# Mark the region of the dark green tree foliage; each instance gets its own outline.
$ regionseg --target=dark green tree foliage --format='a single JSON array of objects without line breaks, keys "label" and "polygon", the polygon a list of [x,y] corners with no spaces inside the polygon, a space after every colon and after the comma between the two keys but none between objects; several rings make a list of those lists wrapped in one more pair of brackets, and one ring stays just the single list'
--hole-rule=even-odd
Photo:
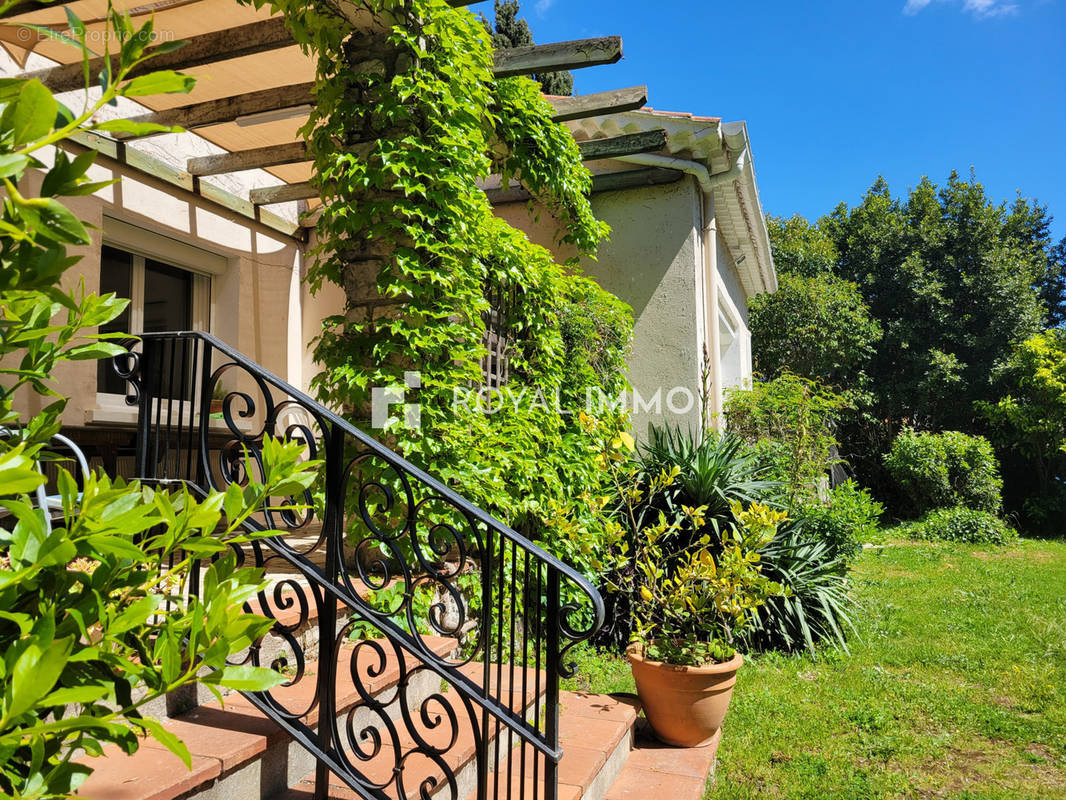
[{"label": "dark green tree foliage", "polygon": [[1066,326],[1066,236],[1054,246],[1049,249],[1045,274],[1039,285],[1040,296],[1047,310],[1047,326],[1060,328]]},{"label": "dark green tree foliage", "polygon": [[[494,13],[495,26],[491,25],[487,19],[483,19],[495,49],[510,49],[532,45],[535,43],[527,21],[518,17],[519,7],[517,0],[495,0]],[[573,79],[569,70],[536,74],[531,77],[540,84],[544,93],[549,95],[568,96],[573,94]]]},{"label": "dark green tree foliage", "polygon": [[872,317],[856,285],[828,273],[813,276],[781,271],[778,292],[754,296],[749,304],[751,330],[756,371],[767,378],[775,378],[787,371],[851,395],[864,392],[867,382],[866,369],[881,335],[881,326]]},{"label": "dark green tree foliage", "polygon": [[1046,260],[1042,247],[1044,209],[1020,201],[1010,208],[992,203],[976,180],[963,181],[953,172],[946,186],[939,189],[925,177],[903,202],[892,197],[885,179],[879,179],[854,209],[842,205],[820,223],[839,250],[835,274],[856,283],[884,334],[869,367],[874,386],[873,415],[895,427],[907,422],[923,429],[974,431],[976,424],[975,401],[990,399],[993,365],[1008,357],[1014,344],[1039,330],[1044,312],[1034,286],[1044,277]]}]

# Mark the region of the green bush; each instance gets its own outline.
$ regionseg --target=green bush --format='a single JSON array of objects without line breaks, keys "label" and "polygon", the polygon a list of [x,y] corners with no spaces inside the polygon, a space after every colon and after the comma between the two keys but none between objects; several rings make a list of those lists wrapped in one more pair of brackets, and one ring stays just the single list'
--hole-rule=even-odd
[{"label": "green bush", "polygon": [[660,512],[671,515],[685,505],[692,507],[703,506],[707,526],[717,531],[735,522],[731,506],[734,501],[743,503],[764,502],[778,493],[780,487],[777,482],[765,479],[764,473],[748,448],[740,438],[730,433],[717,434],[710,431],[701,434],[675,426],[652,426],[648,429],[648,441],[641,447],[638,457],[644,478],[645,488],[661,473],[677,469],[678,477],[655,498],[649,494],[641,506],[641,512],[654,521]]},{"label": "green bush", "polygon": [[808,538],[825,542],[833,553],[849,561],[855,557],[861,549],[863,543],[874,539],[878,529],[879,519],[884,512],[884,507],[872,498],[868,492],[853,481],[849,480],[831,490],[827,504],[814,503],[802,507],[796,512],[799,522]]},{"label": "green bush", "polygon": [[845,405],[844,399],[812,381],[787,372],[771,380],[758,381],[749,389],[732,389],[727,393],[725,411],[728,429],[753,448],[758,463],[767,469],[766,477],[781,482],[786,503],[791,507],[798,502],[812,502],[816,499],[819,485],[833,463],[833,447],[837,444],[833,431],[838,413]]},{"label": "green bush", "polygon": [[905,516],[919,517],[933,510],[963,506],[995,514],[1001,509],[1002,481],[997,460],[990,442],[983,437],[948,431],[938,434],[917,432],[906,428],[896,438],[889,453],[884,456],[885,467],[911,504],[911,509],[905,509]]},{"label": "green bush", "polygon": [[989,512],[962,507],[954,507],[934,510],[920,520],[902,526],[901,533],[909,538],[921,540],[934,540],[983,544],[1004,544],[1016,540],[1019,535],[1009,524]]}]

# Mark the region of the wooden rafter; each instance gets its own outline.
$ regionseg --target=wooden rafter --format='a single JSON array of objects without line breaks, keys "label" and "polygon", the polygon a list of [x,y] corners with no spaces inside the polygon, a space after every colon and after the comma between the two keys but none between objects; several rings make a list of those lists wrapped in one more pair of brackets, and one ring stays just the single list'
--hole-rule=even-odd
[{"label": "wooden rafter", "polygon": [[[596,193],[621,189],[672,183],[683,178],[683,173],[675,170],[658,168],[639,168],[639,169],[593,175],[592,193]],[[308,182],[285,184],[251,190],[249,198],[252,205],[260,206],[315,198],[319,196],[318,191]],[[521,185],[514,185],[509,187],[486,190],[486,195],[494,205],[515,202],[523,202],[531,199],[531,194]]]},{"label": "wooden rafter", "polygon": [[581,68],[591,66],[613,64],[622,57],[622,41],[620,36],[611,36],[540,45],[534,45],[494,51],[494,76],[502,77]]},{"label": "wooden rafter", "polygon": [[[37,0],[24,0],[1,14],[0,18],[8,18],[49,8],[60,7],[72,4],[78,0],[50,0],[44,3]],[[170,8],[187,5],[200,0],[155,0],[145,4],[125,10],[132,16],[140,16],[150,13],[162,12]],[[472,5],[484,0],[446,0],[451,7],[460,7]],[[88,23],[98,20],[83,20]]]},{"label": "wooden rafter", "polygon": [[[191,175],[200,177],[303,162],[311,160],[306,144],[301,141],[188,159],[187,170]],[[583,160],[596,160],[659,150],[666,145],[666,132],[662,129],[580,142],[579,147]]]},{"label": "wooden rafter", "polygon": [[647,101],[647,86],[639,86],[630,88],[570,97],[550,97],[549,101],[555,110],[554,121],[559,122],[568,121],[607,114],[640,109]]},{"label": "wooden rafter", "polygon": [[[604,173],[593,176],[592,192],[597,193],[646,186],[660,185],[677,182],[684,177],[684,173],[675,170],[658,168],[642,168],[618,172]],[[526,202],[533,197],[523,186],[516,185],[487,190],[486,194],[493,206],[509,203]]]},{"label": "wooden rafter", "polygon": [[[27,14],[44,9],[67,6],[77,2],[77,0],[48,0],[48,2],[40,2],[36,0],[26,0],[13,6],[3,13],[0,18],[9,18],[23,14]],[[199,0],[156,0],[123,10],[132,17],[137,17],[164,11],[174,8],[192,4]],[[97,18],[85,18],[81,21],[88,25],[106,21],[104,17]]]},{"label": "wooden rafter", "polygon": [[664,147],[667,142],[666,130],[658,129],[650,131],[628,134],[607,138],[588,140],[579,142],[579,147],[582,159],[587,161],[613,158],[658,150]]},{"label": "wooden rafter", "polygon": [[249,200],[255,205],[267,205],[288,202],[297,200],[317,198],[320,192],[308,182],[291,183],[249,190]]},{"label": "wooden rafter", "polygon": [[[153,56],[151,60],[131,71],[130,78],[164,69],[186,69],[225,60],[247,56],[271,50],[294,45],[294,40],[287,29],[283,18],[276,17],[265,20],[211,32],[188,39],[180,49]],[[21,77],[38,79],[54,92],[63,92],[83,88],[84,80],[81,61],[28,73]],[[89,73],[94,79],[105,67],[104,57],[89,60]],[[119,56],[113,55],[110,63],[117,66]]]},{"label": "wooden rafter", "polygon": [[276,232],[302,240],[301,226],[277,216],[265,209],[256,207],[249,201],[235,196],[220,188],[198,180],[184,171],[175,168],[146,153],[141,152],[120,142],[90,132],[79,132],[72,135],[68,141],[75,148],[80,147],[95,150],[104,156],[179,189],[195,194],[233,213],[255,221]]},{"label": "wooden rafter", "polygon": [[187,165],[187,171],[194,176],[206,176],[301,162],[310,160],[306,144],[302,141],[294,142],[189,159]]},{"label": "wooden rafter", "polygon": [[[164,125],[178,125],[190,129],[234,121],[244,116],[299,107],[312,103],[312,82],[250,92],[246,94],[193,104],[131,117],[134,122]],[[127,140],[139,137],[126,133],[114,133],[116,139]]]},{"label": "wooden rafter", "polygon": [[[152,122],[163,125],[180,125],[188,129],[232,121],[242,116],[308,105],[313,102],[312,83],[305,83],[274,89],[267,89],[238,96],[203,102],[137,116],[131,119],[138,122]],[[640,108],[646,101],[646,87],[636,87],[583,96],[549,99],[557,113],[553,117],[557,122]],[[116,134],[119,140],[136,138],[128,134]],[[515,62],[510,62],[508,69],[516,69]],[[544,69],[538,65],[526,71]],[[576,46],[581,42],[570,42],[568,46]],[[564,57],[557,51],[555,56]],[[539,63],[547,63],[542,59]]]}]

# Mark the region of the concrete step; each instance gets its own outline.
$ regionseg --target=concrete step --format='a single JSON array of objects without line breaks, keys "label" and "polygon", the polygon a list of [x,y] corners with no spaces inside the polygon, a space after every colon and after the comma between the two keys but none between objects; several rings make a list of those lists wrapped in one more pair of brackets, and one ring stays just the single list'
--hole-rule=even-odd
[{"label": "concrete step", "polygon": [[[113,748],[92,763],[96,770],[78,794],[96,800],[311,800],[314,793],[314,758],[241,695],[232,695],[223,707],[214,701],[163,724],[187,743],[193,757],[191,770],[153,740],[146,741],[134,756],[125,756]],[[654,796],[663,800],[699,800],[715,762],[718,739],[706,748],[671,748],[642,733],[636,698],[563,691],[560,697],[560,744],[564,754],[559,767],[559,800],[636,800]],[[397,787],[393,746],[385,735],[380,753],[370,755],[371,746],[364,740],[367,758],[361,761],[348,754],[364,776],[384,788],[383,794],[394,800],[413,800],[422,796],[476,800],[477,770],[474,729],[482,720],[476,706],[473,720],[464,703],[434,673],[427,671],[409,688],[408,703],[424,744],[441,750],[441,758],[454,780],[454,789],[435,760],[413,752],[419,744],[401,722],[395,727],[403,760],[402,792]],[[496,747],[497,726],[493,724],[488,732],[490,772],[488,798],[543,797],[543,765],[534,778],[531,752],[503,727]],[[490,687],[516,711],[530,716],[543,712],[542,698],[538,697],[531,669]],[[389,663],[378,676],[361,675],[372,693],[387,700],[399,677],[399,665]],[[343,731],[348,710],[360,703],[353,681],[338,671],[338,723]],[[274,694],[291,709],[310,706],[314,688],[308,680]],[[359,708],[352,724],[357,736],[366,727],[382,728],[381,721],[365,708]],[[356,800],[361,797],[334,777],[328,795],[333,800]],[[475,680],[483,678],[483,665],[474,663],[462,668]],[[454,646],[453,640],[438,640],[433,649],[445,656]],[[319,722],[316,708],[304,717],[312,728]],[[449,710],[459,723],[453,728],[435,721],[448,719]],[[308,664],[308,674],[317,670],[317,664]]]},{"label": "concrete step", "polygon": [[[300,781],[314,766],[314,758],[277,725],[257,710],[242,694],[226,696],[224,705],[212,700],[174,718],[161,720],[163,726],[183,740],[192,755],[191,770],[155,740],[146,738],[132,757],[109,745],[100,758],[85,759],[95,770],[77,794],[92,800],[171,800],[194,795],[202,800],[258,800],[281,792]],[[277,687],[271,694],[292,711],[311,710],[300,719],[313,729],[318,723],[318,708],[314,706],[314,677],[319,668],[317,662],[308,661],[303,680],[290,687]],[[375,697],[394,689],[401,677],[400,664],[391,653],[380,670],[370,671],[370,665],[360,661],[361,684]],[[348,711],[362,701],[349,672],[338,669],[337,682],[338,723],[343,725]],[[427,669],[419,673],[407,686],[408,705],[416,707],[440,688],[440,679]],[[422,639],[441,657],[449,656],[455,649],[455,640],[428,636]],[[408,669],[422,662],[408,657]]]},{"label": "concrete step", "polygon": [[[639,706],[635,698],[577,692],[560,692],[559,738],[563,755],[559,765],[559,800],[602,800],[608,788],[621,772],[632,747]],[[489,780],[488,797],[543,798],[543,774],[535,783],[528,765],[524,770],[519,753],[502,763]],[[476,795],[467,799],[476,800]]]}]

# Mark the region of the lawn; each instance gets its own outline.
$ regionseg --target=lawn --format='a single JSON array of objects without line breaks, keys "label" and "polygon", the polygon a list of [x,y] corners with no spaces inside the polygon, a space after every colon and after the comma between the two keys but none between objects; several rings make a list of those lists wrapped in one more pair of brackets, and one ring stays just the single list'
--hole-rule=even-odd
[{"label": "lawn", "polygon": [[[1066,798],[1066,543],[1025,540],[1005,548],[901,542],[864,553],[855,569],[856,594],[862,607],[850,654],[827,652],[817,659],[771,655],[753,658],[741,671],[720,750],[716,783],[707,791],[706,800],[749,798],[898,798],[950,797],[971,799]],[[619,660],[585,658],[589,686],[600,691],[633,691],[624,666]]]}]

